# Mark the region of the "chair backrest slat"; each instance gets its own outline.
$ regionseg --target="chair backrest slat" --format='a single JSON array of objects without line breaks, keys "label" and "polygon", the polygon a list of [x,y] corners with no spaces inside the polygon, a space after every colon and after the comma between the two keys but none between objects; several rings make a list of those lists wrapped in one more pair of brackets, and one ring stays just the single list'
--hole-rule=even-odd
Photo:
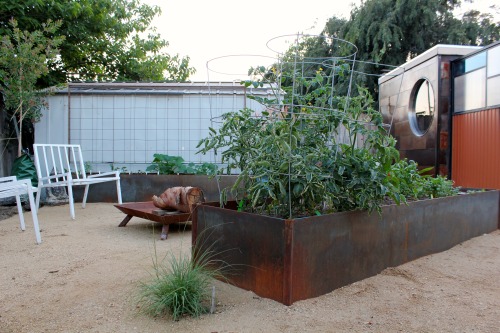
[{"label": "chair backrest slat", "polygon": [[[50,170],[48,164],[46,151],[46,147],[44,146],[42,151],[43,155],[43,157],[45,165],[45,173],[41,175],[43,176],[41,177],[46,177],[50,174]],[[51,183],[51,182],[50,178],[48,182]]]},{"label": "chair backrest slat", "polygon": [[[54,174],[55,175],[59,175],[57,167],[58,168],[57,164],[55,160],[54,148],[52,145],[50,148],[50,156],[52,163]],[[58,180],[58,177],[55,179]],[[48,171],[49,173],[50,175],[50,171]]]},{"label": "chair backrest slat", "polygon": [[[78,161],[77,156],[77,155],[80,151],[79,147],[77,146],[73,146],[72,148],[71,146],[71,151],[73,162],[74,168],[76,175],[77,179],[79,179],[83,177],[81,168],[79,168],[79,165],[80,161]],[[80,160],[82,159],[80,158],[79,158]],[[76,153],[74,152],[77,151]]]},{"label": "chair backrest slat", "polygon": [[[69,172],[73,173],[76,179],[86,179],[85,166],[81,149],[79,145],[51,144],[34,144],[35,154],[35,164],[39,178],[43,178],[51,176],[57,176],[51,179],[47,179],[46,182],[50,183],[58,181],[67,181],[66,173]],[[40,165],[42,159],[43,165]]]},{"label": "chair backrest slat", "polygon": [[80,168],[81,177],[84,179],[88,178],[87,177],[86,174],[84,161],[83,158],[83,154],[80,146],[77,146],[76,149],[78,153]]},{"label": "chair backrest slat", "polygon": [[[61,154],[61,149],[63,149],[63,153],[65,149],[62,147],[57,147],[58,156],[58,160],[60,167],[60,172],[57,174],[64,174],[65,172],[65,168],[63,164],[63,160]],[[67,177],[63,176],[63,180],[66,180],[66,178]]]}]

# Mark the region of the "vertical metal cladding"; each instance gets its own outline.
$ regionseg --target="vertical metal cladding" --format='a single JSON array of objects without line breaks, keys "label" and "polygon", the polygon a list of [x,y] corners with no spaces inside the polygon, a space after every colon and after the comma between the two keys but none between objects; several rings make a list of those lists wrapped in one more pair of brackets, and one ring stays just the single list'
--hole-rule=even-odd
[{"label": "vertical metal cladding", "polygon": [[456,115],[453,116],[452,155],[452,178],[456,185],[468,188],[500,189],[500,108],[495,108],[487,110]]}]

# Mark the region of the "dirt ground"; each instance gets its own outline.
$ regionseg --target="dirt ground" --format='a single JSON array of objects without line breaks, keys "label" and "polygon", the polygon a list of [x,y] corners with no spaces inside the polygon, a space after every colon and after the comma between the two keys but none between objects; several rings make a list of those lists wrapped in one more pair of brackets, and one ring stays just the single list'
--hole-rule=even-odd
[{"label": "dirt ground", "polygon": [[151,272],[154,247],[160,256],[189,254],[191,231],[173,227],[167,241],[159,241],[160,228],[145,220],[133,218],[125,228],[116,227],[125,216],[111,204],[88,204],[86,209],[76,206],[76,220],[69,219],[69,206],[41,207],[39,215],[43,243],[36,246],[30,213],[25,213],[27,229],[21,233],[17,214],[0,221],[0,333],[46,332],[273,332],[500,332],[500,230],[478,237],[463,243],[445,252],[425,257],[398,267],[390,268],[378,275],[350,285],[320,297],[298,302],[289,307],[221,282],[214,282],[217,294],[217,310],[215,314],[194,318],[185,318],[175,323],[169,318],[155,319],[138,312],[136,300],[139,284],[148,280]]},{"label": "dirt ground", "polygon": [[0,206],[0,221],[8,218],[16,214],[17,214],[17,206]]}]

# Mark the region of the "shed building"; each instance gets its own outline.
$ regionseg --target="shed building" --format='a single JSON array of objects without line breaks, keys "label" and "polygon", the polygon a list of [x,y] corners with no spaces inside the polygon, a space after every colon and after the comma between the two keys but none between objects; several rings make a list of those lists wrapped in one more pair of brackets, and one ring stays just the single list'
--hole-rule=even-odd
[{"label": "shed building", "polygon": [[182,157],[186,162],[201,163],[207,162],[218,163],[220,158],[211,153],[206,155],[196,154],[198,141],[208,136],[209,127],[218,128],[221,122],[220,116],[226,112],[235,111],[247,107],[257,111],[261,110],[262,106],[254,100],[247,98],[249,94],[269,98],[273,95],[270,88],[247,88],[235,82],[196,82],[194,83],[69,83],[67,87],[59,90],[47,98],[48,106],[40,122],[35,124],[35,143],[65,143],[81,145],[85,161],[89,161],[93,172],[122,168],[130,172],[145,171],[146,167],[151,164],[155,153]]},{"label": "shed building", "polygon": [[500,109],[500,42],[485,47],[444,45],[438,45],[383,76],[379,80],[379,102],[384,121],[390,124],[390,132],[396,138],[401,157],[416,161],[422,168],[433,167],[433,174],[446,176],[454,180],[456,185],[469,188],[500,188]]}]

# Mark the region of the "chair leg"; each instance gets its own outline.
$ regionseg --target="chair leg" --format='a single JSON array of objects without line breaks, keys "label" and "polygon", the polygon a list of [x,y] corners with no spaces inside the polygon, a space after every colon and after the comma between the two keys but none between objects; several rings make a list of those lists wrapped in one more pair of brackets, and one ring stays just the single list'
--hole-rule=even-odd
[{"label": "chair leg", "polygon": [[40,187],[38,187],[36,198],[36,209],[38,212],[39,208],[41,195],[42,188]]},{"label": "chair leg", "polygon": [[89,189],[89,185],[86,185],[85,187],[83,199],[82,204],[82,208],[85,208],[88,194]]},{"label": "chair leg", "polygon": [[72,187],[70,184],[68,187],[68,193],[70,209],[70,215],[73,220],[75,219],[75,216],[74,201]]},{"label": "chair leg", "polygon": [[118,203],[121,204],[122,204],[122,200],[121,189],[120,180],[117,180],[116,183],[117,193],[118,199]]},{"label": "chair leg", "polygon": [[24,219],[23,210],[21,202],[20,197],[19,195],[16,195],[16,201],[18,212],[19,217],[20,221],[21,230],[25,231],[25,223]]},{"label": "chair leg", "polygon": [[32,191],[28,191],[28,195],[30,204],[31,211],[35,233],[37,244],[41,244],[41,238],[39,225],[36,207],[34,196]]}]

